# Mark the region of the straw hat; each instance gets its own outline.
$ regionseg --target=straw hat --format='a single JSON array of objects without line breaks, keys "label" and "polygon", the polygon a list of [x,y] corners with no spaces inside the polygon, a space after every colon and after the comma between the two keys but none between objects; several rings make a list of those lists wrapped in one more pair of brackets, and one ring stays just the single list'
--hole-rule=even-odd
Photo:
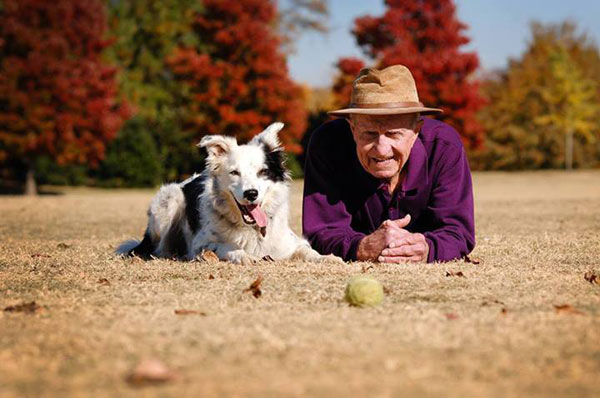
[{"label": "straw hat", "polygon": [[351,97],[351,102],[348,108],[327,112],[334,116],[345,116],[352,114],[386,115],[416,113],[429,114],[444,112],[440,109],[426,107],[419,100],[415,82],[408,68],[402,65],[393,65],[381,70],[370,68],[362,69],[354,82]]}]

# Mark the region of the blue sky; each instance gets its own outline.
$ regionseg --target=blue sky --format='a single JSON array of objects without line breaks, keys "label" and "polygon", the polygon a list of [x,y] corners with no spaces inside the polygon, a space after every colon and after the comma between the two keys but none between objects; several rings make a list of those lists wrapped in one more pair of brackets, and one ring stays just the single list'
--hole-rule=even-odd
[{"label": "blue sky", "polygon": [[[454,0],[457,6],[458,18],[469,26],[467,34],[473,42],[463,47],[465,51],[475,50],[479,55],[481,66],[486,69],[505,68],[508,59],[517,57],[525,50],[529,36],[529,23],[533,20],[544,22],[558,22],[568,19],[576,22],[581,31],[587,32],[596,42],[600,44],[600,0]],[[292,77],[299,82],[315,86],[329,86],[335,73],[334,65],[338,58],[344,56],[363,56],[350,32],[355,18],[367,14],[378,16],[382,14],[385,9],[383,0],[330,0],[330,31],[328,35],[304,34],[296,44],[296,52],[288,58],[289,69]]]}]

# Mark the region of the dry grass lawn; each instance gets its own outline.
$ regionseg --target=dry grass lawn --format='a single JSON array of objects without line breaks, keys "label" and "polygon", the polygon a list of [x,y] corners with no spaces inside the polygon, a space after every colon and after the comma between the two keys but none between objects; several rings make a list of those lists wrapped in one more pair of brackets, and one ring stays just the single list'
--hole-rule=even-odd
[{"label": "dry grass lawn", "polygon": [[[443,264],[377,265],[366,270],[389,288],[383,305],[369,309],[351,308],[341,300],[348,277],[362,272],[370,264],[318,265],[297,262],[261,263],[251,268],[222,263],[179,262],[160,260],[147,262],[117,258],[111,253],[122,239],[141,236],[152,191],[65,189],[64,194],[34,198],[0,196],[0,397],[129,396],[435,396],[597,396],[600,386],[600,286],[583,279],[588,270],[600,275],[600,171],[578,172],[495,173],[475,174],[477,236],[478,244],[473,256],[482,260],[480,264],[457,262]],[[129,385],[124,377],[144,358],[160,359],[180,377],[166,384],[141,387]],[[2,311],[5,307],[33,300],[43,308],[32,314]],[[299,229],[301,183],[294,184],[292,225]],[[264,278],[260,299],[245,290],[260,273]],[[177,309],[198,310],[203,314],[175,315]],[[465,276],[446,276],[447,271],[462,272]],[[561,311],[554,305],[573,306]]]}]

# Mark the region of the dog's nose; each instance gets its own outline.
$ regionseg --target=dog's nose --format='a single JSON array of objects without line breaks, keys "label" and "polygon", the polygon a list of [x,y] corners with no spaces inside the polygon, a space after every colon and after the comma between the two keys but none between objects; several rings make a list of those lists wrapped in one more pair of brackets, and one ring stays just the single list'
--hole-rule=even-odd
[{"label": "dog's nose", "polygon": [[250,189],[243,192],[243,197],[247,200],[251,202],[257,199],[258,195],[258,191],[255,189]]}]

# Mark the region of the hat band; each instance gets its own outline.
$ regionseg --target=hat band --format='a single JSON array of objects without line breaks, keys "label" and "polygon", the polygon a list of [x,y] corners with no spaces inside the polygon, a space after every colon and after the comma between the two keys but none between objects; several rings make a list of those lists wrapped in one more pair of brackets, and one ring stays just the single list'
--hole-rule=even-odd
[{"label": "hat band", "polygon": [[351,108],[405,108],[420,107],[424,107],[424,104],[420,102],[412,102],[406,101],[408,102],[397,102],[381,103],[377,103],[361,104],[353,103],[348,106]]}]

